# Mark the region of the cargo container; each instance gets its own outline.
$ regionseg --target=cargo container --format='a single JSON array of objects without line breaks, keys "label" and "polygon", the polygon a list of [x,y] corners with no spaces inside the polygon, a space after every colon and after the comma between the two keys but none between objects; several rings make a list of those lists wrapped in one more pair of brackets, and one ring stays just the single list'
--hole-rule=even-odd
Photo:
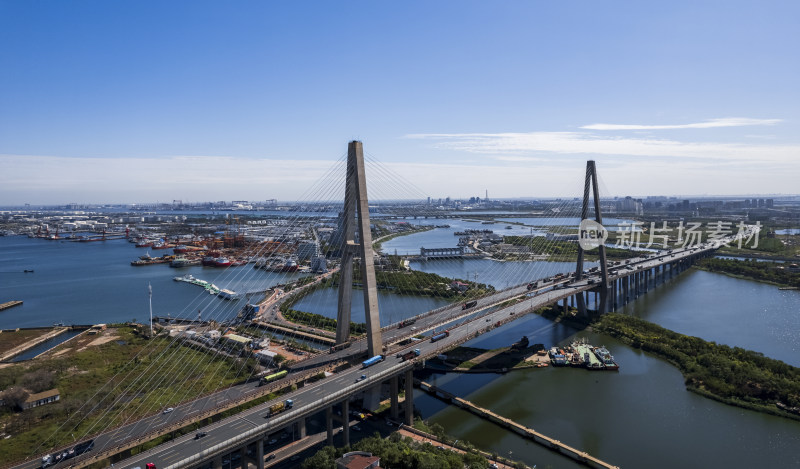
[{"label": "cargo container", "polygon": [[284,370],[277,373],[272,374],[261,378],[259,382],[259,386],[264,385],[270,382],[280,379],[284,377],[288,374],[288,370]]},{"label": "cargo container", "polygon": [[398,324],[398,328],[403,328],[413,324],[416,322],[416,319],[414,318],[410,319],[409,319],[402,321]]},{"label": "cargo container", "polygon": [[397,357],[402,359],[402,361],[406,361],[414,358],[420,355],[420,349],[413,349],[415,350],[411,350],[404,353],[399,353],[398,352]]},{"label": "cargo container", "polygon": [[385,355],[377,355],[373,357],[368,359],[363,362],[362,363],[362,368],[366,368],[382,361],[385,359]]},{"label": "cargo container", "polygon": [[285,410],[293,408],[293,400],[288,399],[284,401],[277,403],[273,405],[268,408],[267,413],[264,417],[267,418],[277,414]]}]

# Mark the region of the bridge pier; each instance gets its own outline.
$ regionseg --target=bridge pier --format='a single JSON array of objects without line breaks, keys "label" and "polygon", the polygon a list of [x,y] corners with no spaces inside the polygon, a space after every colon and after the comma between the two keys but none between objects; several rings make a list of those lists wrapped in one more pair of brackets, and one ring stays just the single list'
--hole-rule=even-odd
[{"label": "bridge pier", "polygon": [[349,429],[349,398],[345,398],[341,403],[342,417],[342,424],[343,446],[350,446]]},{"label": "bridge pier", "polygon": [[246,445],[240,448],[239,449],[239,456],[240,466],[242,469],[246,469],[248,468],[247,457],[247,447]]},{"label": "bridge pier", "polygon": [[297,431],[297,434],[299,439],[305,438],[307,435],[306,422],[304,417],[294,423],[296,427]]},{"label": "bridge pier", "polygon": [[398,390],[399,380],[397,374],[390,379],[390,417],[395,420],[399,418],[398,394]]},{"label": "bridge pier", "polygon": [[328,406],[325,411],[326,425],[327,445],[333,445],[333,418],[332,407]]},{"label": "bridge pier", "polygon": [[409,426],[413,425],[413,370],[407,370],[405,373],[405,386],[404,415],[404,423]]},{"label": "bridge pier", "polygon": [[260,439],[256,441],[256,469],[264,469],[264,439]]},{"label": "bridge pier", "polygon": [[215,469],[222,469],[222,455],[217,455],[212,461],[212,468]]},{"label": "bridge pier", "polygon": [[629,301],[630,297],[629,296],[629,286],[630,288],[629,282],[627,276],[623,281],[623,305],[626,305]]}]

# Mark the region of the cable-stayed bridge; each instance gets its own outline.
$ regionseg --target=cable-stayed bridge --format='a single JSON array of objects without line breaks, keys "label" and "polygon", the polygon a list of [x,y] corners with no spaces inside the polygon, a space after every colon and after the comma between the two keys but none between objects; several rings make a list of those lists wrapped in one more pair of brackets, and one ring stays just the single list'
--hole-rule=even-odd
[{"label": "cable-stayed bridge", "polygon": [[[598,243],[600,266],[584,271],[584,247],[578,249],[574,271],[548,276],[534,262],[515,274],[506,273],[503,278],[509,287],[490,291],[471,301],[447,305],[415,316],[414,328],[398,327],[397,320],[381,326],[376,279],[382,276],[375,268],[372,238],[363,153],[360,142],[351,142],[347,157],[343,208],[332,246],[338,251],[340,279],[351,279],[359,271],[365,307],[366,336],[351,340],[349,328],[354,282],[340,280],[338,294],[336,343],[350,346],[328,353],[320,353],[294,364],[285,378],[257,388],[252,382],[211,392],[199,399],[177,406],[170,413],[160,413],[158,409],[140,409],[146,418],[111,429],[93,427],[83,430],[83,439],[92,437],[94,444],[92,451],[60,463],[58,467],[80,467],[114,456],[125,455],[145,442],[198,422],[207,422],[222,411],[293,385],[299,388],[272,400],[202,428],[207,435],[199,439],[187,435],[116,463],[114,467],[134,467],[154,463],[158,468],[201,467],[221,468],[224,456],[237,453],[260,469],[264,464],[264,442],[269,433],[291,426],[303,437],[306,432],[306,419],[319,412],[325,412],[328,438],[332,442],[334,423],[333,407],[341,408],[343,444],[349,444],[349,427],[346,423],[350,401],[355,396],[363,396],[365,407],[374,408],[382,385],[388,384],[391,416],[410,424],[413,416],[412,369],[420,363],[492,329],[545,306],[563,302],[564,308],[571,302],[583,315],[598,314],[614,309],[688,268],[696,259],[712,254],[720,243],[707,243],[655,252],[647,251],[623,262],[611,263],[606,260],[604,243]],[[588,220],[591,211],[599,225],[602,221],[597,174],[592,161],[587,167],[582,205],[565,201],[555,208],[560,217]],[[311,196],[330,201],[342,192],[334,187],[335,177],[310,190]],[[385,359],[365,371],[357,366],[344,367],[345,363],[358,363],[366,351],[368,356],[384,355]],[[448,334],[439,340],[423,340],[400,346],[412,337],[432,331],[441,334],[444,329]],[[287,399],[293,400],[292,408],[266,418],[270,406]],[[391,181],[388,188],[407,188],[384,167],[378,165],[378,174]],[[421,355],[411,360],[398,359],[394,354],[409,348],[418,348]],[[151,383],[144,374],[138,379],[142,388],[158,385],[178,386],[182,383]],[[398,392],[402,382],[407,390],[402,412],[398,403]],[[554,240],[545,244],[544,252],[560,250],[564,246]],[[324,370],[336,370],[333,375],[317,381],[310,380]],[[41,467],[40,459],[35,460],[15,467]],[[288,238],[276,241],[280,245],[296,242]],[[272,252],[284,252],[273,243]],[[735,238],[730,236],[717,241],[727,242]]]}]

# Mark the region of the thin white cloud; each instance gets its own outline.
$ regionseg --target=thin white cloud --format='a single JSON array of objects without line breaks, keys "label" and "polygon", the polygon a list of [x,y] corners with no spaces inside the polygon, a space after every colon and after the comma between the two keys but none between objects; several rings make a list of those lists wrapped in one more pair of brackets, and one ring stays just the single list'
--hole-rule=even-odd
[{"label": "thin white cloud", "polygon": [[178,199],[197,201],[241,199],[255,200],[276,199],[302,199],[305,193],[334,163],[330,161],[257,159],[209,156],[183,156],[159,158],[73,158],[53,156],[13,155],[0,155],[0,201],[6,204],[23,202],[38,203],[148,202]]},{"label": "thin white cloud", "polygon": [[532,132],[528,133],[507,133],[433,134],[409,134],[406,138],[430,140],[435,141],[434,146],[445,149],[493,155],[497,158],[534,152],[559,154],[658,157],[671,157],[770,162],[795,162],[800,160],[800,145],[776,145],[706,142],[702,143],[653,138],[639,138],[600,136],[585,132]]},{"label": "thin white cloud", "polygon": [[700,129],[730,127],[774,125],[780,123],[782,119],[763,119],[741,118],[721,118],[717,119],[711,119],[704,122],[684,124],[656,125],[628,124],[609,124],[601,123],[586,125],[579,128],[591,130],[656,130],[679,129]]},{"label": "thin white cloud", "polygon": [[[48,156],[0,155],[0,205],[86,203],[153,202],[181,199],[185,202],[227,200],[262,200],[274,198],[281,200],[337,201],[343,198],[344,162],[202,156],[162,158],[71,158]],[[465,163],[463,159],[430,163],[399,161],[383,161],[378,169],[372,164],[367,165],[369,196],[372,200],[432,197],[466,197],[482,195],[487,189],[491,197],[578,197],[582,191],[585,165],[582,160],[539,155],[530,158],[513,155],[500,155],[503,160]],[[599,164],[601,191],[610,195],[793,193],[800,175],[800,166],[793,162],[766,165],[761,161],[736,160],[722,166],[717,160],[627,157],[618,155],[604,158]]]}]

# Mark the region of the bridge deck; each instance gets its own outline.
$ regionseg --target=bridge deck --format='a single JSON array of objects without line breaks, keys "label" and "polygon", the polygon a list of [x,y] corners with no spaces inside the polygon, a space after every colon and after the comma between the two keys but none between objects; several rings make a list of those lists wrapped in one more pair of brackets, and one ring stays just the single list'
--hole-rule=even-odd
[{"label": "bridge deck", "polygon": [[[141,465],[155,460],[159,466],[183,467],[187,464],[204,461],[213,455],[232,450],[268,432],[318,411],[325,407],[359,393],[413,367],[415,362],[441,353],[469,340],[497,326],[513,320],[540,307],[598,287],[598,275],[594,274],[578,281],[567,279],[547,283],[533,292],[528,291],[525,284],[506,289],[479,300],[477,305],[469,310],[462,310],[461,305],[446,306],[417,317],[417,332],[408,328],[398,329],[395,324],[384,329],[384,342],[390,344],[417,334],[422,330],[429,330],[451,324],[449,337],[436,342],[418,341],[414,346],[421,349],[421,355],[415,360],[401,362],[390,356],[383,362],[368,369],[368,379],[356,381],[363,371],[357,367],[352,367],[327,378],[281,397],[294,399],[296,407],[264,422],[262,413],[274,400],[212,425],[213,430],[205,439],[203,452],[189,435],[122,462],[125,467]],[[112,431],[95,437],[97,452],[85,461],[98,461],[97,456],[114,454],[113,445],[118,449],[134,447],[157,436],[175,420],[182,419],[185,425],[194,420],[191,405],[177,407],[168,419],[158,414],[125,427],[124,431]],[[617,272],[611,279],[633,275],[664,264],[675,262],[713,251],[714,247],[705,247],[631,260],[634,270]],[[301,362],[301,368],[311,373],[310,369],[357,354],[364,349],[362,340],[349,348],[332,354],[322,354]],[[226,390],[203,399],[212,408],[221,406],[230,408]],[[270,388],[283,386],[291,380],[296,381],[299,374],[294,370],[287,378],[271,383]],[[238,392],[237,405],[256,397],[250,391]],[[491,307],[512,299],[526,297],[525,301],[515,302],[504,308],[490,311]],[[474,313],[476,317],[457,325],[452,323]],[[84,460],[76,458],[72,464],[84,466]],[[18,467],[36,467],[32,462]],[[249,431],[240,427],[247,422]],[[154,423],[160,431],[153,432]]]}]

